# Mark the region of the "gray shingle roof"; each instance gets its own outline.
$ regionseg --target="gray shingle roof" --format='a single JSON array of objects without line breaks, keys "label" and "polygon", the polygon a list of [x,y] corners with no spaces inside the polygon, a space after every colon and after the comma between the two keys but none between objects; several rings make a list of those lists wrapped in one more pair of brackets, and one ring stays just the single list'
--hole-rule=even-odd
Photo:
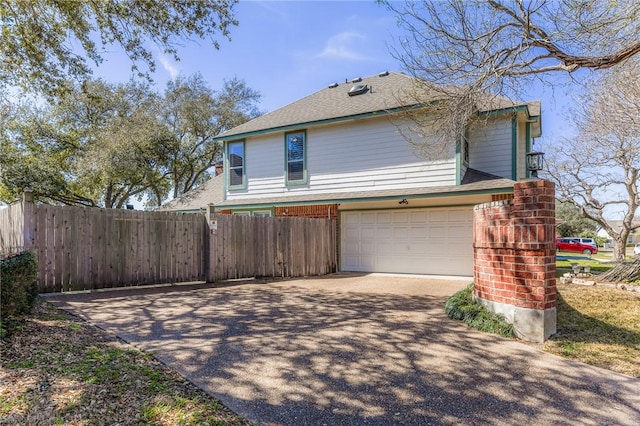
[{"label": "gray shingle roof", "polygon": [[[302,124],[353,116],[407,106],[415,103],[406,95],[413,86],[414,80],[410,77],[400,73],[391,72],[387,75],[381,76],[377,75],[364,78],[358,82],[344,82],[338,83],[337,87],[327,87],[290,104],[247,122],[220,135],[217,139],[228,139],[233,136],[262,130]],[[349,91],[353,86],[366,84],[368,89],[365,93],[355,96],[348,96]]]},{"label": "gray shingle roof", "polygon": [[189,191],[157,208],[157,211],[198,211],[207,208],[208,204],[212,203],[217,205],[223,202],[224,195],[223,175],[218,175],[207,181],[198,187]]},{"label": "gray shingle roof", "polygon": [[500,176],[495,175],[474,169],[468,168],[466,171],[464,176],[461,182],[462,185],[470,184],[472,183],[491,180],[502,179]]},{"label": "gray shingle roof", "polygon": [[[249,134],[297,126],[305,126],[340,119],[347,119],[379,112],[382,113],[400,108],[418,106],[445,96],[445,91],[426,90],[424,84],[416,91],[416,80],[402,73],[390,72],[363,78],[359,81],[340,82],[334,87],[328,86],[299,100],[242,124],[218,136],[215,140],[229,140],[235,137],[243,137]],[[479,107],[482,112],[522,106],[527,106],[530,116],[540,115],[540,102],[532,102],[525,104],[515,102],[503,97],[488,96]],[[367,85],[367,91],[361,95],[349,96],[348,91],[356,85]],[[421,94],[418,98],[416,92]]]}]

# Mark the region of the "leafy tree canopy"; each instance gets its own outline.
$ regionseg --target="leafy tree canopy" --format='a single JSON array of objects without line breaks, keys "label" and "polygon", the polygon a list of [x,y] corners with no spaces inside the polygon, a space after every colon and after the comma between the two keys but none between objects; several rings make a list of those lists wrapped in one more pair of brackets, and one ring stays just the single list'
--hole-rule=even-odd
[{"label": "leafy tree canopy", "polygon": [[158,98],[147,85],[133,82],[115,85],[100,80],[86,82],[67,93],[54,104],[40,109],[27,105],[17,108],[2,133],[1,149],[8,154],[0,159],[0,196],[5,201],[15,201],[26,188],[32,189],[37,199],[57,203],[115,208],[122,207],[130,197],[140,194],[148,187],[148,181],[159,178],[155,168],[157,161],[153,156],[154,147],[170,137],[166,127],[157,119]]},{"label": "leafy tree canopy", "polygon": [[559,201],[556,206],[557,237],[579,237],[588,234],[595,234],[598,225],[592,220],[583,216],[581,209],[570,203]]},{"label": "leafy tree canopy", "polygon": [[151,73],[155,70],[155,62],[147,41],[152,43],[178,60],[177,50],[182,41],[192,39],[204,39],[210,41],[215,48],[219,47],[216,34],[229,38],[229,28],[237,24],[232,11],[238,0],[170,0],[148,1],[131,0],[111,1],[89,1],[67,0],[54,1],[20,0],[0,0],[0,63],[1,85],[18,85],[27,90],[36,90],[53,97],[67,86],[67,80],[81,81],[90,77],[91,73],[90,61],[99,66],[105,47],[116,45],[121,46],[131,60],[133,71],[148,77],[148,72],[143,72],[139,65],[144,64]]},{"label": "leafy tree canopy", "polygon": [[39,201],[65,204],[122,208],[132,197],[140,199],[146,194],[150,205],[160,205],[169,195],[176,196],[197,186],[210,177],[209,171],[221,157],[220,145],[210,140],[220,133],[259,114],[256,105],[261,95],[236,78],[226,82],[220,91],[213,91],[199,74],[187,78],[181,77],[169,83],[163,96],[155,92],[147,84],[133,81],[123,84],[111,84],[101,80],[88,80],[68,91],[56,101],[40,108],[31,103],[9,105],[1,116],[0,141],[0,200],[6,202],[17,201],[28,187]]},{"label": "leafy tree canopy", "polygon": [[[209,172],[215,162],[221,160],[221,145],[210,140],[225,131],[260,115],[257,105],[260,99],[260,93],[246,86],[245,81],[235,78],[224,82],[222,89],[218,91],[213,91],[199,73],[189,77],[180,77],[168,83],[163,97],[161,119],[172,135],[171,142],[157,146],[159,156],[162,160],[171,184],[171,196],[176,197],[201,184],[212,176]],[[150,202],[160,205],[166,195],[166,191],[153,187],[148,193]]]}]

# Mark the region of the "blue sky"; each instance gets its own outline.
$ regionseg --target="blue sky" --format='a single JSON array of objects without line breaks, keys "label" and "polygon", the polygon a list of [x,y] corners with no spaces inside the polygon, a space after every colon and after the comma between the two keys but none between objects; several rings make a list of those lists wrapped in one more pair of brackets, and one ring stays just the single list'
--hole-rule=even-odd
[{"label": "blue sky", "polygon": [[[224,80],[237,77],[262,94],[260,109],[265,112],[271,111],[317,91],[334,82],[376,74],[382,71],[403,71],[400,62],[390,53],[404,33],[397,23],[396,16],[373,0],[342,1],[241,1],[235,6],[239,26],[231,28],[231,42],[221,37],[219,51],[204,41],[185,42],[179,53],[182,61],[176,62],[156,51],[157,70],[153,77],[158,90],[163,90],[167,81],[180,73],[187,76],[200,72],[214,90],[221,88]],[[543,140],[552,140],[571,132],[562,110],[569,99],[565,89],[552,90],[541,85],[531,89],[527,100],[543,100]],[[131,76],[130,63],[124,55],[115,51],[105,56],[105,61],[96,72],[96,76],[115,82],[128,80]],[[540,149],[540,140],[534,148]]]},{"label": "blue sky", "polygon": [[[231,28],[231,40],[219,39],[221,45],[219,51],[203,41],[189,43],[179,50],[180,62],[156,53],[157,70],[153,77],[159,89],[163,89],[167,81],[178,74],[189,75],[200,72],[213,89],[221,88],[224,80],[236,77],[245,80],[248,86],[261,92],[261,110],[271,111],[312,93],[335,81],[374,74],[386,70],[400,70],[399,64],[390,54],[389,46],[401,34],[394,15],[371,0],[361,1],[280,1],[276,2],[242,1],[236,6],[236,17],[239,21],[239,26]],[[107,56],[95,75],[111,81],[126,81],[130,75],[130,64],[124,56],[115,53]]]}]

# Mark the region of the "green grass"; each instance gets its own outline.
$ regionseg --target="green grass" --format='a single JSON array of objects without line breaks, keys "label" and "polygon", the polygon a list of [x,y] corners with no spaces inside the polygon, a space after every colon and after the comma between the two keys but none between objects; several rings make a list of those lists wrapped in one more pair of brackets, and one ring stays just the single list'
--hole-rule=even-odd
[{"label": "green grass", "polygon": [[568,272],[572,272],[572,264],[576,262],[578,266],[583,267],[587,265],[591,267],[591,274],[598,274],[606,271],[616,265],[614,263],[610,263],[602,262],[594,258],[583,257],[579,259],[566,259],[568,260],[560,259],[556,260],[556,277],[561,277],[564,273]]},{"label": "green grass", "polygon": [[25,359],[27,360],[13,361],[8,363],[9,368],[20,369],[27,369],[32,367],[35,365],[35,361],[32,359]]},{"label": "green grass", "polygon": [[146,366],[141,366],[140,369],[141,373],[147,378],[148,382],[147,386],[154,392],[162,392],[166,391],[167,386],[166,385],[167,377],[159,371],[150,367]]},{"label": "green grass", "polygon": [[77,323],[71,322],[70,322],[67,324],[70,329],[75,330],[79,330],[81,329],[81,325]]},{"label": "green grass", "polygon": [[545,351],[635,377],[640,377],[640,294],[608,287],[592,286],[567,285],[558,287],[557,333],[543,345]]},{"label": "green grass", "polygon": [[450,318],[463,321],[470,327],[481,331],[500,335],[506,337],[514,337],[514,332],[513,325],[506,322],[504,316],[491,313],[481,305],[473,300],[473,283],[468,286],[454,295],[445,302],[445,311]]},{"label": "green grass", "polygon": [[208,403],[196,399],[194,400],[176,397],[174,400],[162,400],[142,407],[140,415],[140,419],[146,423],[157,424],[160,420],[169,416],[172,420],[172,424],[179,425],[186,425],[191,426],[208,424],[209,425],[224,425],[225,423],[211,418],[204,410],[197,411],[193,411],[194,404],[204,407],[206,411],[213,412],[219,411],[219,406],[216,402]]}]

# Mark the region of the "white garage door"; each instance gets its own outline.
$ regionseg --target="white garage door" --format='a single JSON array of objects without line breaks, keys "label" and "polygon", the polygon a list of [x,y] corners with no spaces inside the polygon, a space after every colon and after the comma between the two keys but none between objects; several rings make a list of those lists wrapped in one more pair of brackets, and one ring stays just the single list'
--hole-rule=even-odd
[{"label": "white garage door", "polygon": [[472,223],[473,219],[472,209],[468,207],[460,208],[414,209],[341,212],[341,270],[348,271],[401,273],[467,276],[473,275]]}]

